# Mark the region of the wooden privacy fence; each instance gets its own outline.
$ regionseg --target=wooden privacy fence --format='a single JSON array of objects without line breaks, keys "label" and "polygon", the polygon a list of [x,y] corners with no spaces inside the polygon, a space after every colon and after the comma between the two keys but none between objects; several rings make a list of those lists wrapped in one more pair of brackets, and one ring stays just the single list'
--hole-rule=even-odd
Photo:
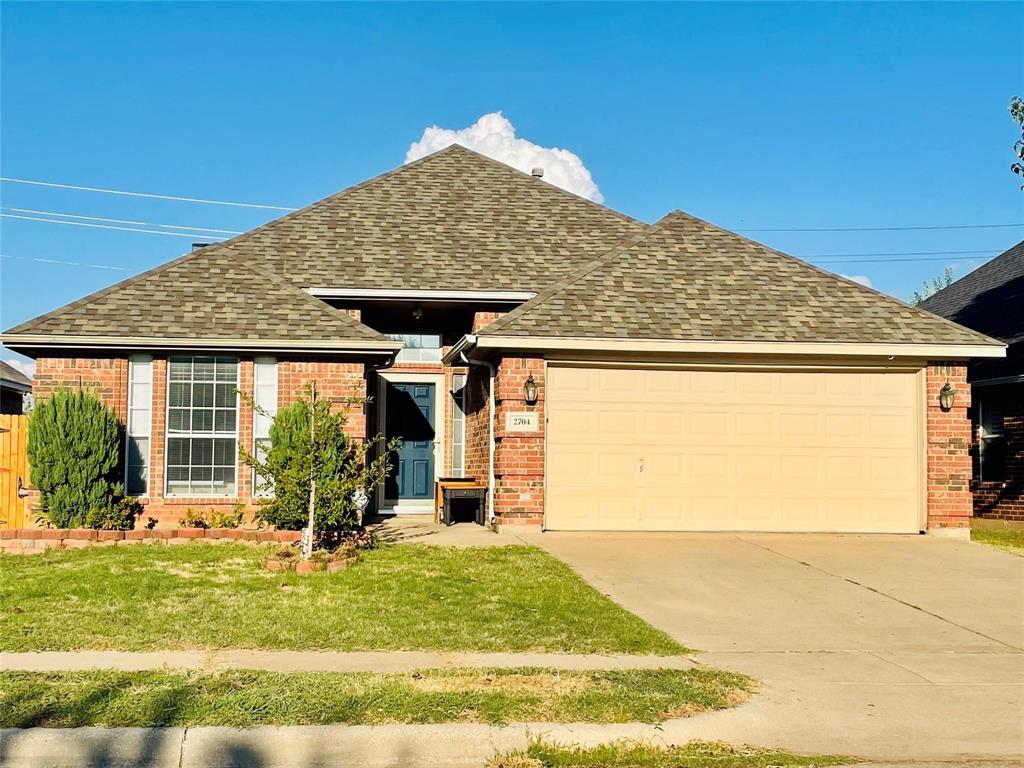
[{"label": "wooden privacy fence", "polygon": [[29,471],[27,455],[27,427],[28,417],[24,415],[0,415],[0,528],[15,529],[29,527],[27,499],[19,498],[18,488],[19,478],[24,486],[29,486]]}]

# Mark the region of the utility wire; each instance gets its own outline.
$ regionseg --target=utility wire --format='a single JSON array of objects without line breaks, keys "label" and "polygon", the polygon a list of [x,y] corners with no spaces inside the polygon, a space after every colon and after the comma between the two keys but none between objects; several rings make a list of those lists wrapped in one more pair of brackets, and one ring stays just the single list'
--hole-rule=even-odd
[{"label": "utility wire", "polygon": [[948,225],[916,226],[872,227],[834,227],[812,228],[747,228],[733,229],[734,232],[861,232],[886,231],[943,230],[972,229],[997,228],[1024,227],[1024,222],[1018,223],[980,224]]},{"label": "utility wire", "polygon": [[97,269],[119,271],[128,271],[128,267],[88,263],[35,257],[18,256],[7,254],[0,254],[0,258],[24,260],[29,261],[47,264],[86,267]]},{"label": "utility wire", "polygon": [[0,177],[2,182],[93,192],[127,196],[216,205],[288,211],[294,211],[299,209],[280,206],[194,198],[168,195],[135,192],[50,182],[4,177]]},{"label": "utility wire", "polygon": [[77,221],[67,221],[23,215],[0,213],[0,218],[7,218],[34,221],[48,223],[70,225],[93,228],[172,236],[203,240],[222,240],[226,238],[213,236],[205,233],[182,233],[124,227],[111,225],[95,224]]},{"label": "utility wire", "polygon": [[[257,204],[135,192],[60,183],[4,177],[0,177],[0,182],[14,183],[56,188],[185,202],[286,211],[295,211],[299,208],[262,204]],[[864,227],[771,228],[738,228],[732,230],[738,232],[846,232],[942,230],[1002,228],[1024,227],[1024,222],[1010,223],[906,226]]]},{"label": "utility wire", "polygon": [[118,219],[76,214],[10,207],[3,207],[4,210],[27,214],[35,214],[47,216],[57,216],[69,218],[114,223],[129,224],[141,226],[151,226],[172,229],[220,233],[234,235],[240,235],[244,232],[231,230],[179,225],[170,225],[140,221]]}]

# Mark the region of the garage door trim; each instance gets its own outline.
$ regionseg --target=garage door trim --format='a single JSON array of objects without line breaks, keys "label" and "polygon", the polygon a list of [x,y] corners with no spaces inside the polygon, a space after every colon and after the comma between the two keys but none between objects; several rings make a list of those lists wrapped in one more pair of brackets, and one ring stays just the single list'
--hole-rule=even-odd
[{"label": "garage door trim", "polygon": [[[927,526],[927,428],[925,408],[927,394],[926,361],[902,361],[898,364],[881,364],[877,363],[851,364],[840,361],[790,362],[783,363],[683,361],[645,361],[566,358],[544,359],[544,381],[550,386],[550,368],[617,368],[663,370],[792,372],[817,372],[895,373],[915,376],[915,399],[914,410],[917,475],[916,512],[918,531],[924,531]],[[550,466],[550,434],[551,401],[546,393],[544,441],[544,513],[542,529],[548,530]]]}]

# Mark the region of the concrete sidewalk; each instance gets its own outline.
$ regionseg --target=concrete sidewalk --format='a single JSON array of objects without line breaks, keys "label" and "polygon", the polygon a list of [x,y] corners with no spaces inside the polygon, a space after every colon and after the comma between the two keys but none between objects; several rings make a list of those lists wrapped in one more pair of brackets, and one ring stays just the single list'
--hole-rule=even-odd
[{"label": "concrete sidewalk", "polygon": [[[471,724],[440,725],[259,727],[245,730],[211,727],[151,729],[138,728],[0,729],[0,767],[7,768],[249,768],[481,768],[493,755],[526,749],[532,738],[543,737],[552,741],[605,742],[622,738],[641,739],[660,744],[680,744],[695,737],[693,732],[702,732],[701,717],[691,718],[694,727],[676,728],[685,721],[669,721],[664,729],[642,724],[599,726],[574,726],[546,724],[516,724],[500,727]],[[857,768],[1020,768],[1017,760],[968,758],[951,761],[889,761],[862,763]]]},{"label": "concrete sidewalk", "polygon": [[277,672],[407,672],[446,667],[495,668],[543,667],[564,670],[689,669],[700,665],[688,657],[614,654],[495,653],[407,651],[379,652],[293,651],[271,650],[148,651],[146,652],[92,651],[0,653],[0,669],[42,672],[108,669],[127,671],[170,669],[212,671],[231,669],[263,670]]}]

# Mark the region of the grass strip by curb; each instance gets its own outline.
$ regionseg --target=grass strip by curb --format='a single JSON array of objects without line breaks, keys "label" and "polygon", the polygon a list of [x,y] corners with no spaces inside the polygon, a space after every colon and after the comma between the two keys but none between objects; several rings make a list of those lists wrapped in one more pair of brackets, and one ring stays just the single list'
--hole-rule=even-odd
[{"label": "grass strip by curb", "polygon": [[693,741],[681,746],[662,746],[640,742],[622,741],[591,747],[578,747],[555,744],[541,740],[533,742],[525,753],[515,753],[493,758],[486,768],[820,768],[825,766],[848,765],[857,761],[843,756],[802,756],[779,750],[714,742]]},{"label": "grass strip by curb", "polygon": [[1024,529],[971,529],[971,540],[977,542],[998,548],[1019,556],[1024,556]]},{"label": "grass strip by curb", "polygon": [[535,547],[447,548],[407,544],[384,546],[364,554],[360,563],[337,574],[270,573],[259,566],[266,548],[236,544],[197,543],[170,546],[142,545],[48,552],[36,555],[0,555],[0,650],[19,651],[102,649],[139,651],[226,648],[364,650],[426,650],[652,654],[671,655],[686,651],[669,637],[599,593],[563,563]]},{"label": "grass strip by curb", "polygon": [[278,673],[232,670],[215,674],[107,671],[44,673],[0,671],[0,727],[52,727],[107,726],[111,727],[296,725],[341,723],[356,724],[476,722],[499,724],[510,722],[654,722],[737,705],[748,698],[756,685],[743,675],[714,669],[601,671],[572,672],[535,668],[500,670],[449,668],[411,673]]}]

